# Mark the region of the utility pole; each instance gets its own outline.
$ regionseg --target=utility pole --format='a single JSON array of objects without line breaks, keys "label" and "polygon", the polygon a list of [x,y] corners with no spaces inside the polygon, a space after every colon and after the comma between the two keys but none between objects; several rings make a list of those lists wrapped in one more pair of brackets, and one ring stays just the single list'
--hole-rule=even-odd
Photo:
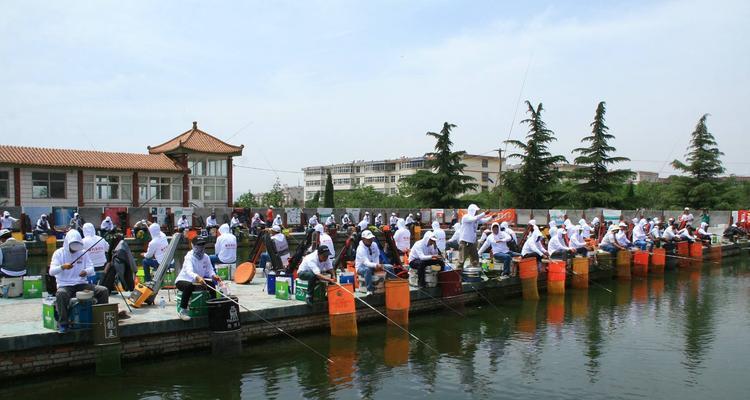
[{"label": "utility pole", "polygon": [[497,181],[496,182],[495,187],[499,189],[498,192],[498,206],[501,210],[503,204],[501,187],[502,181],[503,165],[502,150],[500,147],[497,149],[499,160],[499,165]]}]

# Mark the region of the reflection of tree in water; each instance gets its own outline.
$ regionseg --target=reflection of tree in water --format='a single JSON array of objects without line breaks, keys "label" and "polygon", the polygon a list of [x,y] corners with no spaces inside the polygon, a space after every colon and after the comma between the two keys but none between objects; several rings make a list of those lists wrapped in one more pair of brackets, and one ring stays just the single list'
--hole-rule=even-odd
[{"label": "reflection of tree in water", "polygon": [[505,349],[513,330],[511,315],[508,311],[509,307],[502,307],[500,313],[494,312],[489,313],[484,320],[484,333],[485,341],[489,349],[488,350],[489,373],[494,374],[498,372],[500,360],[505,356]]},{"label": "reflection of tree in water", "polygon": [[586,321],[586,333],[584,337],[584,341],[586,348],[584,353],[587,358],[586,369],[590,382],[593,383],[597,382],[600,369],[600,364],[599,360],[602,355],[602,350],[604,343],[603,327],[601,321],[601,315],[604,310],[611,310],[611,306],[613,302],[613,295],[603,290],[599,290],[596,294],[590,292],[590,309]]},{"label": "reflection of tree in water", "polygon": [[690,283],[697,286],[688,291],[684,311],[684,324],[685,346],[684,352],[686,360],[681,364],[685,365],[691,376],[689,383],[696,384],[700,369],[712,342],[715,338],[714,327],[714,316],[715,308],[714,295],[715,289],[714,280],[710,280],[701,287],[697,280]]},{"label": "reflection of tree in water", "polygon": [[521,335],[519,343],[522,363],[520,370],[521,375],[535,380],[537,372],[540,366],[542,350],[545,336],[544,332],[537,332],[536,326],[538,325],[537,314],[538,300],[523,300],[517,319],[517,326],[524,331]]},{"label": "reflection of tree in water", "polygon": [[460,332],[461,328],[459,323],[462,318],[458,317],[453,314],[444,314],[441,318],[439,325],[429,320],[424,320],[424,324],[420,323],[412,323],[410,330],[423,341],[440,353],[438,353],[419,342],[412,342],[413,350],[413,361],[410,366],[412,374],[423,383],[424,390],[429,393],[434,393],[437,381],[437,368],[443,354],[448,354],[456,356],[460,353]]},{"label": "reflection of tree in water", "polygon": [[361,398],[366,399],[374,398],[375,393],[381,389],[382,372],[380,370],[384,357],[384,349],[382,344],[373,346],[362,344],[357,347],[356,376],[356,386],[359,387],[359,391]]}]

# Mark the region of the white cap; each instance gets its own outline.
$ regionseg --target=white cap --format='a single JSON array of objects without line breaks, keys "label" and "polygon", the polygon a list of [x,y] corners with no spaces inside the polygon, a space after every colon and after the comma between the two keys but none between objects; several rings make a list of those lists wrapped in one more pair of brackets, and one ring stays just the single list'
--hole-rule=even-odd
[{"label": "white cap", "polygon": [[374,237],[373,233],[369,230],[364,230],[361,235],[362,239],[373,239]]},{"label": "white cap", "polygon": [[623,222],[620,222],[618,226],[621,227],[627,227],[627,224]]},{"label": "white cap", "polygon": [[282,230],[280,226],[278,225],[273,225],[271,229],[275,232],[281,232]]},{"label": "white cap", "polygon": [[685,207],[684,210],[684,211],[688,211],[691,209],[689,207]]}]

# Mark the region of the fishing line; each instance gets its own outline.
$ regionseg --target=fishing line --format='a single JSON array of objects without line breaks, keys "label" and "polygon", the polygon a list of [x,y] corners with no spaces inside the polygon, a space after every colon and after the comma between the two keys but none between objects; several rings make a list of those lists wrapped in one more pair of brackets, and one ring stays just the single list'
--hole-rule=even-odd
[{"label": "fishing line", "polygon": [[[465,317],[465,315],[460,312],[441,299],[433,296],[427,291],[421,287],[417,286],[416,289],[422,293],[426,294],[428,296],[432,299],[438,301],[461,317]],[[399,277],[393,273],[385,269],[386,273],[390,274],[397,279],[402,280],[406,280],[404,279]]]},{"label": "fishing line", "polygon": [[520,101],[526,82],[529,70],[532,63],[533,57],[533,51],[529,58],[529,59],[520,90],[518,96],[515,109],[509,131],[508,137],[505,143],[505,147],[504,151],[507,155],[507,151],[508,145],[507,140],[510,140],[517,116],[518,110],[520,106]]},{"label": "fishing line", "polygon": [[358,300],[393,324],[413,338],[424,345],[431,350],[438,354],[440,354],[437,350],[432,347],[410,332],[405,328],[391,319],[368,303],[362,299],[357,296],[346,288],[334,280],[333,282],[342,289],[353,296],[357,300]]},{"label": "fishing line", "polygon": [[[714,261],[701,259],[697,259],[688,257],[677,256],[675,255],[665,254],[666,257],[670,257],[684,260],[700,262],[709,262],[714,264],[721,265],[721,263]],[[653,255],[655,254],[651,252],[647,252],[648,254]]]},{"label": "fishing line", "polygon": [[[612,294],[614,293],[609,289],[600,284],[599,285],[596,281],[589,279],[588,278],[588,282],[592,283],[597,286]],[[572,270],[568,271],[566,268],[566,273],[567,273],[578,276],[582,276],[582,274],[579,274]]]},{"label": "fishing line", "polygon": [[278,326],[272,323],[256,312],[242,305],[230,297],[226,296],[215,288],[209,285],[204,285],[223,297],[228,299],[238,306],[251,313],[277,330],[305,347],[323,359],[327,361],[332,364],[334,363],[331,359],[325,356],[302,341],[284,330]]}]

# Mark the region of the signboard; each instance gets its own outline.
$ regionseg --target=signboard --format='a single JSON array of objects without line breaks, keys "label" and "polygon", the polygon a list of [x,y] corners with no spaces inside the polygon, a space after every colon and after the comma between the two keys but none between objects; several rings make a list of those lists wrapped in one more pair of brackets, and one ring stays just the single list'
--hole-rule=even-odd
[{"label": "signboard", "polygon": [[[167,211],[166,207],[152,207],[150,213],[151,215],[155,215],[156,217],[156,222],[161,226],[162,226],[166,225],[166,221]],[[178,217],[176,213],[175,214],[176,219],[179,219],[179,215]],[[190,215],[188,215],[188,219],[190,219]],[[192,211],[191,214],[192,216]]]},{"label": "signboard", "polygon": [[739,210],[738,212],[737,225],[741,227],[746,228],[750,225],[750,210]]},{"label": "signboard", "polygon": [[444,209],[431,209],[432,219],[441,223],[445,223],[445,213]]},{"label": "signboard", "polygon": [[172,209],[174,214],[174,218],[175,224],[178,222],[182,215],[186,215],[189,225],[192,226],[192,221],[193,209],[188,207],[175,207],[173,208]]},{"label": "signboard", "polygon": [[567,210],[560,210],[550,209],[549,211],[550,221],[554,221],[555,222],[557,226],[562,226],[565,220],[565,215],[567,214]]},{"label": "signboard", "polygon": [[432,219],[432,214],[431,209],[420,209],[421,217],[421,222],[422,224],[431,225]]},{"label": "signboard", "polygon": [[516,209],[505,209],[493,214],[492,222],[502,223],[503,222],[516,223]]},{"label": "signboard", "polygon": [[621,210],[616,210],[604,209],[602,213],[603,214],[604,222],[611,222],[615,223],[619,221],[621,216],[622,212]]},{"label": "signboard", "polygon": [[117,339],[118,335],[118,316],[116,311],[103,311],[104,329],[104,339],[106,340]]},{"label": "signboard", "polygon": [[301,222],[301,218],[302,210],[299,208],[285,208],[285,211],[287,219],[287,225],[299,225],[303,222]]},{"label": "signboard", "polygon": [[319,220],[321,224],[333,213],[333,209],[331,208],[318,208],[317,211],[319,215]]}]

